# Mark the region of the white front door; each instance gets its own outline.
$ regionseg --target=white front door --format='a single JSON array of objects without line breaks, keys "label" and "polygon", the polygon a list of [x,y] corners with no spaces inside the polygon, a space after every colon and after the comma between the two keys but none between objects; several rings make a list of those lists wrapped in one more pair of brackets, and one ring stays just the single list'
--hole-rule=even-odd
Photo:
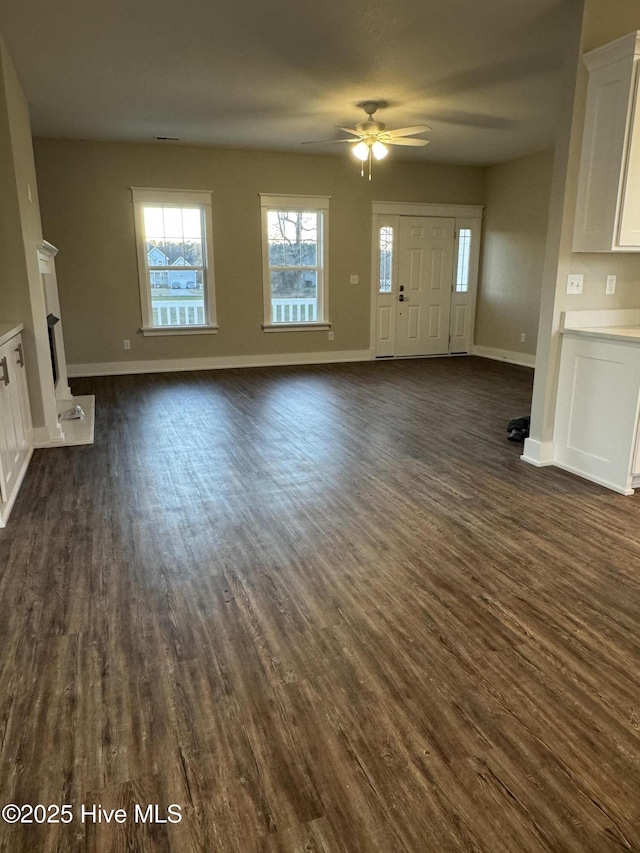
[{"label": "white front door", "polygon": [[466,353],[472,350],[478,270],[480,234],[482,208],[472,206],[374,202],[373,229],[373,269],[371,315],[371,345],[376,357],[421,356]]},{"label": "white front door", "polygon": [[411,356],[444,354],[449,352],[449,324],[453,275],[454,237],[455,220],[451,218],[413,217],[400,217],[399,260],[395,355],[400,356]]}]

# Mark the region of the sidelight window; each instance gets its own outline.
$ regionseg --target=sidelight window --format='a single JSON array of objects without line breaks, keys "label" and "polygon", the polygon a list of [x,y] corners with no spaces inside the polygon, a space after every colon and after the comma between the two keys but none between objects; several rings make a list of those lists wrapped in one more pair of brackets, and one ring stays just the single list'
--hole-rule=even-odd
[{"label": "sidelight window", "polygon": [[469,274],[470,260],[471,238],[471,229],[461,228],[458,234],[458,253],[456,283],[456,292],[465,293],[469,291]]},{"label": "sidelight window", "polygon": [[392,293],[393,257],[393,252],[394,230],[393,226],[381,226],[379,230],[379,293]]}]

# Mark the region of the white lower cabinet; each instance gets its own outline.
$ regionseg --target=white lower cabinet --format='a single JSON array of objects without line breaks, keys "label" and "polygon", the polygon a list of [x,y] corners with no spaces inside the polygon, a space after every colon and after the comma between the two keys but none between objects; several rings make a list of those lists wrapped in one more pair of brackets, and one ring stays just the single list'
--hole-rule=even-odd
[{"label": "white lower cabinet", "polygon": [[638,453],[636,449],[640,398],[640,336],[635,342],[628,339],[632,335],[626,330],[611,330],[609,336],[584,330],[565,330],[563,339],[554,435],[554,464],[623,494],[630,495],[638,484],[634,480]]},{"label": "white lower cabinet", "polygon": [[4,342],[0,347],[0,527],[5,526],[27,467],[32,451],[32,425],[22,340],[19,330],[15,334],[5,333],[0,338]]}]

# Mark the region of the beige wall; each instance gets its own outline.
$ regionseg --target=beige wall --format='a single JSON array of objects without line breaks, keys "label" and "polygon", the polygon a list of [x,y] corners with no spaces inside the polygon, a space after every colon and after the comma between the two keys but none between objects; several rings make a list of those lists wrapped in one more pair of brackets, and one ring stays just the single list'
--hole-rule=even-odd
[{"label": "beige wall", "polygon": [[[578,174],[585,112],[588,75],[582,59],[582,54],[640,28],[640,6],[636,0],[609,0],[606,4],[596,0],[585,0],[575,50],[574,69],[567,68],[568,97],[566,111],[567,120],[560,122],[557,140],[547,250],[540,319],[539,337],[533,400],[530,451],[548,455],[553,433],[561,343],[558,330],[562,310],[639,307],[640,303],[640,254],[588,253],[572,253],[572,244],[575,216]],[[570,273],[584,273],[584,293],[579,296],[566,296],[566,278]],[[605,281],[608,274],[617,274],[617,289],[615,296],[605,296]],[[572,47],[568,45],[568,58],[572,56]]]},{"label": "beige wall", "polygon": [[[160,144],[101,143],[40,139],[34,144],[46,238],[61,250],[56,262],[68,363],[81,364],[161,359],[356,350],[369,349],[371,250],[371,201],[389,201],[482,204],[484,194],[484,172],[481,168],[423,165],[392,159],[376,165],[372,183],[360,177],[357,163],[342,152],[335,156],[234,151]],[[212,190],[214,248],[219,330],[217,335],[145,337],[138,333],[141,318],[130,186]],[[261,329],[263,307],[259,192],[330,195],[330,316],[336,340],[329,342],[326,332],[293,332],[265,334]],[[349,274],[359,274],[360,285],[349,285]],[[123,350],[123,339],[131,339],[131,351]]]},{"label": "beige wall", "polygon": [[[480,346],[522,354],[535,355],[540,305],[553,160],[553,150],[489,167],[486,176],[485,209],[479,289],[476,320],[475,343]],[[524,343],[519,339],[523,332],[526,338]]]}]

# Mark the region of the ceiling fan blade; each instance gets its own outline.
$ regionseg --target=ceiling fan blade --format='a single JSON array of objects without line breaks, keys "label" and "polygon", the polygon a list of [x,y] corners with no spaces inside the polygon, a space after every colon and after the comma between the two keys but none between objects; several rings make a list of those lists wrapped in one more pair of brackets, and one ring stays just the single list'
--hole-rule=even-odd
[{"label": "ceiling fan blade", "polygon": [[319,144],[340,143],[347,142],[356,144],[357,140],[353,138],[341,138],[339,139],[323,140],[305,141],[300,144]]},{"label": "ceiling fan blade", "polygon": [[392,138],[403,136],[408,136],[429,131],[432,128],[426,124],[414,126],[401,128],[388,131],[386,133]]},{"label": "ceiling fan blade", "polygon": [[336,126],[338,130],[339,129],[345,131],[354,135],[358,137],[362,137],[363,136],[362,132],[355,129],[338,126]]},{"label": "ceiling fan blade", "polygon": [[392,139],[384,140],[384,144],[394,145],[411,146],[424,146],[429,144],[429,140],[409,138],[401,138],[397,139]]}]

